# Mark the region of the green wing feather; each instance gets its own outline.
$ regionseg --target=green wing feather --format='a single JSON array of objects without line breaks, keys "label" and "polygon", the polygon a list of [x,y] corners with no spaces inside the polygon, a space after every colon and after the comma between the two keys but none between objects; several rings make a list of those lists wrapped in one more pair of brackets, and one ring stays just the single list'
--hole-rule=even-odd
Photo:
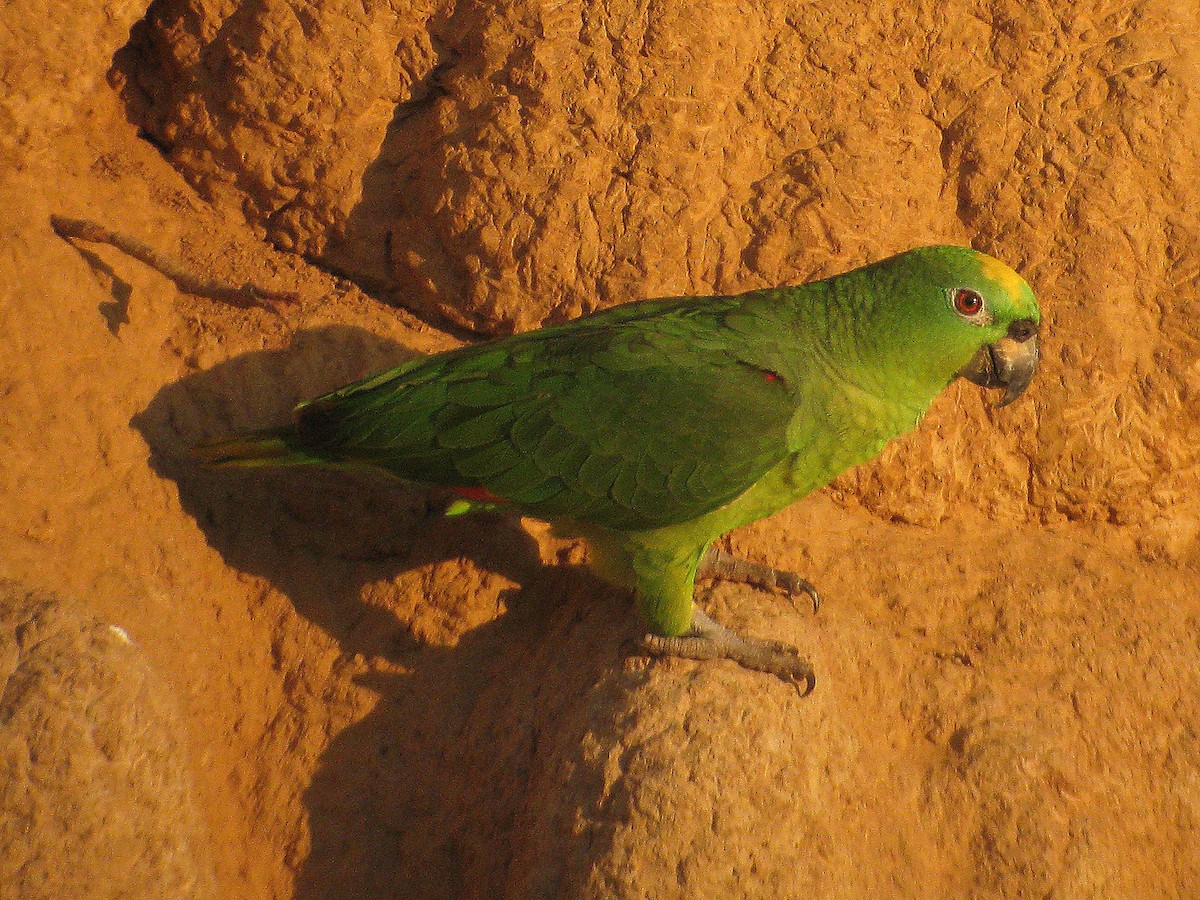
[{"label": "green wing feather", "polygon": [[723,318],[740,307],[727,298],[634,303],[564,325],[445,353],[378,375],[301,406],[292,439],[307,452],[335,461],[375,465],[407,479],[446,486],[482,488],[539,518],[569,518],[617,529],[640,530],[686,522],[734,499],[786,454],[785,432],[796,405],[793,386],[762,370],[747,335],[724,326]]}]

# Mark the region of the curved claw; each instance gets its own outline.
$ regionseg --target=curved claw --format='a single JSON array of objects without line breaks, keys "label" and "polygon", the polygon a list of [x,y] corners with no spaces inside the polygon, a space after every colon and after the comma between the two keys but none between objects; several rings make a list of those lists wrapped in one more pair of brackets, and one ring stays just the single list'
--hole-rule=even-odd
[{"label": "curved claw", "polygon": [[708,576],[747,584],[767,590],[781,590],[792,599],[803,592],[811,597],[813,615],[819,611],[821,600],[813,584],[795,573],[744,560],[714,546],[706,554],[700,566],[700,573]]},{"label": "curved claw", "polygon": [[796,686],[799,690],[799,696],[802,698],[807,697],[815,688],[816,682],[815,673],[809,666],[802,674],[804,678],[805,684],[801,689],[799,682],[793,678],[786,678],[780,676],[783,680],[788,681]]},{"label": "curved claw", "polygon": [[[757,644],[774,656],[773,665],[761,668],[753,664],[742,663],[743,665],[773,674],[785,682],[800,688],[800,697],[806,697],[814,690],[816,682],[815,673],[810,663],[800,656],[799,650],[794,646],[778,641],[753,638],[742,638],[749,644]],[[804,684],[803,688],[799,687],[802,678]]]},{"label": "curved claw", "polygon": [[776,570],[776,586],[788,594],[789,598],[794,600],[801,592],[810,596],[812,603],[812,611],[814,615],[818,613],[821,605],[821,599],[814,585],[810,582],[794,573]]}]

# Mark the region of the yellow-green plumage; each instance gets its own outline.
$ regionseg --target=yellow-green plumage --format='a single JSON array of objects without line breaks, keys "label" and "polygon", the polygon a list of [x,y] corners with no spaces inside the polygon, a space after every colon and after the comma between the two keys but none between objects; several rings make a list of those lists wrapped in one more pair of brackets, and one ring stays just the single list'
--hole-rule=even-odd
[{"label": "yellow-green plumage", "polygon": [[[915,250],[823,282],[727,297],[669,299],[630,304],[566,324],[444,353],[381,374],[299,406],[295,423],[281,430],[204,446],[205,460],[224,465],[329,464],[377,467],[410,481],[467,490],[466,506],[505,506],[590,540],[599,572],[634,589],[653,632],[669,636],[684,633],[692,620],[692,590],[697,564],[711,541],[731,529],[769,515],[879,452],[885,442],[913,428],[935,396],[959,373],[1003,341],[1027,346],[1040,321],[1036,300],[1019,275],[991,258],[963,248],[939,247]],[[955,305],[972,291],[981,297],[982,314],[968,316]]]}]

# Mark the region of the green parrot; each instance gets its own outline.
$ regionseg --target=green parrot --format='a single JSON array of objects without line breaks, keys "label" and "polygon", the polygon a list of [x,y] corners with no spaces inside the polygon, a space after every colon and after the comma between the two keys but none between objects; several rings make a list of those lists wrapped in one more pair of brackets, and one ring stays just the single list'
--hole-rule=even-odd
[{"label": "green parrot", "polygon": [[648,653],[697,659],[726,658],[813,689],[814,671],[793,646],[739,635],[708,618],[693,602],[695,579],[703,563],[720,576],[817,595],[804,579],[709,550],[715,540],[731,530],[774,513],[879,453],[888,441],[913,429],[936,396],[959,375],[987,388],[1004,388],[1001,406],[1019,397],[1035,374],[1040,313],[1033,291],[1015,271],[990,256],[958,246],[921,247],[826,280],[729,296],[657,299],[631,303],[568,322],[418,359],[298,405],[292,425],[199,445],[201,459],[215,466],[327,465],[377,468],[407,481],[448,488],[459,497],[448,513],[501,509],[550,522],[558,534],[586,540],[589,563],[602,578],[632,590],[649,630],[641,645]]}]

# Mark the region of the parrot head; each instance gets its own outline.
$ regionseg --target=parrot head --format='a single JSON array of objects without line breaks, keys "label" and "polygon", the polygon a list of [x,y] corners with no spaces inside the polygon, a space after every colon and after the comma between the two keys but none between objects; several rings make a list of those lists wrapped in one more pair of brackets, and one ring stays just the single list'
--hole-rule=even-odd
[{"label": "parrot head", "polygon": [[949,380],[961,376],[983,387],[1004,389],[999,407],[1012,402],[1026,390],[1034,375],[1038,360],[1039,305],[1030,287],[1014,270],[998,260],[969,248],[950,246],[934,246],[915,249],[876,264],[889,282],[887,293],[901,301],[890,308],[901,319],[908,358],[922,357],[927,373]]}]

